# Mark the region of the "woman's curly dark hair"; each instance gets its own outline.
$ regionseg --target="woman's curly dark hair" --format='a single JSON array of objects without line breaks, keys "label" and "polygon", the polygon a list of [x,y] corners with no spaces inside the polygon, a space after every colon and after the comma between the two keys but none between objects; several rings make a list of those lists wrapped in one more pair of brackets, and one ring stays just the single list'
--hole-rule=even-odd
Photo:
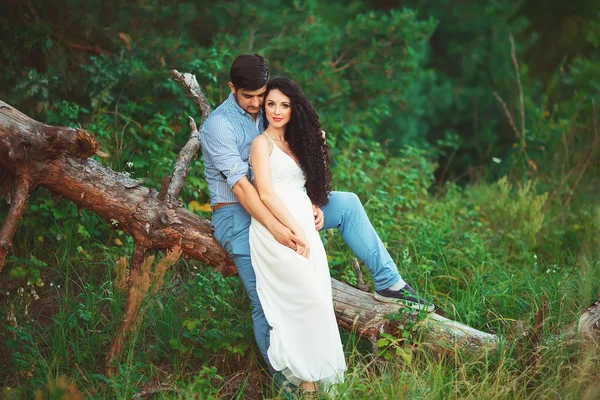
[{"label": "woman's curly dark hair", "polygon": [[[316,112],[298,84],[286,77],[272,79],[268,84],[265,95],[265,100],[270,91],[277,89],[291,100],[291,115],[290,120],[286,127],[284,138],[288,143],[292,152],[298,159],[306,178],[306,185],[307,193],[313,204],[320,206],[328,204],[328,196],[332,189],[332,179],[330,167],[331,161],[329,154],[329,148],[323,136],[320,123]],[[263,119],[265,123],[265,130],[268,122],[263,108]]]}]

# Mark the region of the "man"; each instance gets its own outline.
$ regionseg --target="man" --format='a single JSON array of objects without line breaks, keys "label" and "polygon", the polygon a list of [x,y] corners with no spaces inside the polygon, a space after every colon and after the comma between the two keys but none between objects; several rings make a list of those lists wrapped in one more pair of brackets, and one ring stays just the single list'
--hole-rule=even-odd
[{"label": "man", "polygon": [[[201,134],[202,150],[206,177],[211,195],[210,202],[213,212],[212,220],[214,236],[231,256],[251,302],[255,337],[262,355],[268,364],[267,350],[269,343],[269,328],[257,294],[255,275],[251,264],[249,244],[249,229],[251,216],[255,218],[272,233],[277,241],[293,249],[304,243],[273,216],[260,199],[256,190],[249,179],[250,171],[248,162],[251,142],[264,130],[261,110],[269,77],[269,70],[265,59],[258,54],[238,56],[231,65],[229,85],[231,92],[227,100],[217,107],[205,122]],[[314,205],[315,229],[338,228],[344,240],[357,257],[362,260],[372,273],[376,290],[374,297],[378,300],[388,302],[400,301],[416,309],[433,310],[434,306],[418,296],[400,276],[396,266],[371,224],[358,197],[354,193],[342,192],[332,192],[328,204],[320,209]]]}]

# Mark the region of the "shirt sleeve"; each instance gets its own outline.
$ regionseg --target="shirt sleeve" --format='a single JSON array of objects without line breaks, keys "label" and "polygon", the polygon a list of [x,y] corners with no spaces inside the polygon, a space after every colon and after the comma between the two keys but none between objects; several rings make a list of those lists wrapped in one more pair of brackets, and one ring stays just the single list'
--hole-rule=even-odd
[{"label": "shirt sleeve", "polygon": [[242,159],[236,140],[236,135],[234,130],[232,124],[223,118],[210,118],[205,123],[202,129],[201,141],[214,166],[221,174],[225,178],[230,189],[232,189],[241,178],[249,174],[249,167],[248,162]]}]

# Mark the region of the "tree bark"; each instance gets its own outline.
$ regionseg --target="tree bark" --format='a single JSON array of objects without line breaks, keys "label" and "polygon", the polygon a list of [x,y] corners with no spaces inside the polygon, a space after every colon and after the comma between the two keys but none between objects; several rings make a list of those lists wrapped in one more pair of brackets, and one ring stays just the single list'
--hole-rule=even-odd
[{"label": "tree bark", "polygon": [[5,262],[6,256],[11,245],[12,238],[16,230],[17,225],[26,208],[26,204],[30,189],[29,182],[25,179],[20,179],[14,187],[14,194],[11,195],[11,206],[5,222],[0,232],[0,272]]},{"label": "tree bark", "polygon": [[[409,321],[415,321],[420,319],[418,314],[412,313],[403,313],[401,319],[393,322],[387,321],[384,317],[391,314],[398,314],[400,307],[396,304],[379,302],[375,300],[371,293],[360,290],[336,280],[332,279],[332,293],[334,301],[334,308],[339,325],[350,330],[355,330],[359,335],[368,338],[373,344],[377,341],[382,333],[393,333],[397,331],[399,326],[405,325]],[[438,352],[443,351],[449,347],[460,346],[464,348],[474,348],[486,345],[495,345],[497,339],[495,335],[477,330],[434,313],[430,313],[424,316],[418,323],[419,334],[427,341],[429,346]]]},{"label": "tree bark", "polygon": [[141,182],[109,169],[89,157],[97,152],[97,142],[88,132],[78,129],[46,126],[31,119],[0,100],[0,167],[17,180],[28,179],[31,185],[48,188],[54,195],[59,195],[76,203],[79,207],[93,211],[117,228],[132,236],[136,242],[148,249],[169,249],[180,244],[184,255],[212,265],[224,275],[235,273],[235,269],[228,255],[212,237],[209,221],[202,218],[182,207],[174,200],[158,201],[158,191],[143,186]]},{"label": "tree bark", "polygon": [[[192,159],[200,149],[200,145],[199,132],[193,118],[189,117],[190,122],[191,134],[190,138],[185,146],[180,152],[175,163],[174,171],[168,184],[167,193],[172,199],[177,199],[182,188],[189,169],[189,165]],[[199,108],[202,116],[200,126],[201,128],[211,111],[211,108],[208,101],[201,90],[194,75],[187,73],[183,74],[173,69],[171,73],[172,78],[187,90],[191,94]]]},{"label": "tree bark", "polygon": [[120,354],[125,341],[128,334],[132,331],[136,321],[140,305],[149,288],[149,264],[146,269],[142,267],[145,262],[151,264],[153,260],[145,260],[146,249],[141,246],[136,245],[131,259],[130,268],[130,286],[127,301],[125,308],[125,315],[122,323],[111,345],[107,355],[106,368],[106,374],[111,377],[114,373],[114,366],[113,362]]},{"label": "tree bark", "polygon": [[592,338],[598,338],[600,335],[600,294],[598,299],[589,307],[584,311],[579,320],[577,326],[577,332],[581,335]]}]

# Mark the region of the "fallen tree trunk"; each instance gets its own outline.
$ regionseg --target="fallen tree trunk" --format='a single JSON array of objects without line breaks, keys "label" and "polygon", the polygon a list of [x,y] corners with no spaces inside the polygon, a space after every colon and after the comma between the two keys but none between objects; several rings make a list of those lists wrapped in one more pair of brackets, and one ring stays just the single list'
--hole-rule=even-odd
[{"label": "fallen tree trunk", "polygon": [[[93,211],[117,228],[132,236],[135,242],[149,249],[168,249],[180,245],[184,254],[213,266],[225,275],[234,273],[235,269],[228,256],[212,237],[209,221],[199,217],[183,207],[175,200],[171,198],[160,200],[156,190],[142,186],[142,182],[106,168],[93,159],[86,158],[98,152],[98,144],[89,133],[80,129],[47,126],[31,119],[0,100],[0,163],[6,176],[14,176],[7,179],[7,186],[14,185],[12,190],[8,187],[6,198],[11,204],[11,211],[20,216],[27,196],[18,194],[24,191],[22,182],[29,182],[30,187],[45,187],[55,195],[61,196],[74,202],[80,207]],[[0,248],[7,252],[14,229],[6,229],[0,240]],[[61,144],[74,150],[69,152],[56,147],[50,134],[57,132],[65,137]],[[0,271],[4,264],[3,258],[0,263]],[[9,217],[5,223],[13,222]]]},{"label": "fallen tree trunk", "polygon": [[[401,321],[387,322],[384,317],[391,314],[398,314],[399,306],[392,303],[385,303],[375,300],[371,293],[360,290],[336,280],[332,278],[332,291],[334,302],[334,308],[339,325],[350,330],[356,329],[359,334],[367,337],[374,345],[382,333],[394,332],[398,326],[407,323],[406,318],[415,321],[419,314],[403,313]],[[498,339],[495,335],[477,330],[437,314],[432,313],[425,316],[419,324],[420,333],[427,341],[429,346],[439,351],[456,346],[472,348],[490,344],[494,346]]]},{"label": "fallen tree trunk", "polygon": [[587,308],[581,316],[579,320],[577,329],[578,333],[583,335],[590,336],[595,336],[597,337],[600,333],[600,295],[598,299],[591,306]]}]

